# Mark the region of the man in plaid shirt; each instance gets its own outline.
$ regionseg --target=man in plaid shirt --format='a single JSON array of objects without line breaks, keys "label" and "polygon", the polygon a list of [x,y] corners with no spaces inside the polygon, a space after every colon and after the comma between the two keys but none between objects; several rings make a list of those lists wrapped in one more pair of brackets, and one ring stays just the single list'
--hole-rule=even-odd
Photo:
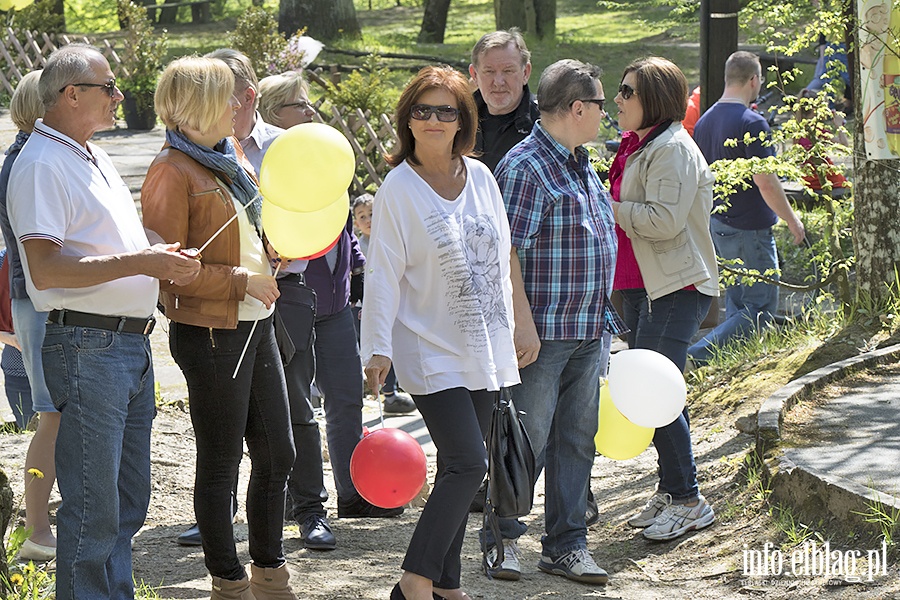
[{"label": "man in plaid shirt", "polygon": [[[600,367],[604,332],[621,333],[624,329],[609,300],[612,285],[617,245],[609,195],[591,166],[583,144],[595,140],[605,113],[599,68],[573,60],[561,60],[548,67],[541,77],[536,95],[542,117],[528,137],[512,149],[499,164],[495,173],[508,211],[512,239],[511,272],[515,318],[515,338],[522,384],[512,392],[540,464],[545,470],[545,532],[539,570],[585,583],[602,584],[609,578],[587,551],[585,514],[597,427]],[[506,546],[515,546],[514,540],[525,531],[522,523],[507,519],[500,525]]]}]

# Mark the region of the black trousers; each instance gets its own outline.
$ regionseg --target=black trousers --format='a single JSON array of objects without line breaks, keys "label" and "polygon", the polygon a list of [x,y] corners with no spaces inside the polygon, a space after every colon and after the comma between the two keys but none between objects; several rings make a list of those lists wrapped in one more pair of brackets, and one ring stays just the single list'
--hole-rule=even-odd
[{"label": "black trousers", "polygon": [[246,574],[236,552],[232,524],[232,490],[243,454],[243,444],[245,439],[252,463],[246,506],[248,521],[250,555],[255,565],[265,568],[277,568],[285,562],[282,542],[286,483],[294,458],[287,394],[280,356],[276,344],[271,317],[258,322],[236,378],[232,376],[253,323],[242,321],[235,330],[216,329],[171,323],[170,348],[173,357],[185,375],[188,387],[191,417],[196,439],[197,459],[194,494],[195,513],[201,534],[206,565],[211,575],[231,580],[240,579]]},{"label": "black trousers", "polygon": [[437,470],[432,491],[418,522],[402,565],[402,569],[431,579],[438,588],[455,589],[460,587],[461,563],[460,554],[465,533],[469,507],[487,471],[487,455],[484,442],[497,392],[489,392],[485,390],[471,391],[464,388],[454,388],[427,395],[412,395],[415,403],[424,420],[437,449]]}]

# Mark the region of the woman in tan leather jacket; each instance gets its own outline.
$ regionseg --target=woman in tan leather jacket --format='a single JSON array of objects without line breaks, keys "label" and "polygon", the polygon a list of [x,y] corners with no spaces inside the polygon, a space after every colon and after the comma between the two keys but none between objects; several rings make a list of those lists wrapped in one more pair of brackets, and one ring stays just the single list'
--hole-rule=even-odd
[{"label": "woman in tan leather jacket", "polygon": [[[194,504],[207,566],[212,576],[212,600],[297,599],[291,591],[282,542],[285,484],[295,457],[283,371],[275,340],[272,315],[278,292],[261,236],[259,193],[251,169],[233,136],[234,116],[241,103],[233,96],[234,78],[226,64],[217,59],[190,57],[176,60],[163,72],[155,95],[156,109],[167,128],[166,144],[149,169],[142,191],[143,224],[166,240],[180,242],[184,248],[200,248],[230,219],[237,215],[202,252],[200,275],[187,287],[162,283],[160,296],[170,323],[170,352],[186,378],[197,452]],[[253,463],[246,503],[252,564],[250,580],[236,554],[232,522],[232,489],[242,456],[245,439]],[[246,354],[237,366],[249,337]]]}]

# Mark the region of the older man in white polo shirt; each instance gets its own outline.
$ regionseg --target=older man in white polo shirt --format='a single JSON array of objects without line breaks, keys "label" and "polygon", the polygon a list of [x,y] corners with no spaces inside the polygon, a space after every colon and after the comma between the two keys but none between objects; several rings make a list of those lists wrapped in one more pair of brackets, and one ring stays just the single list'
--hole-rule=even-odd
[{"label": "older man in white polo shirt", "polygon": [[45,376],[55,406],[62,412],[56,451],[58,482],[63,501],[57,513],[58,542],[56,596],[59,600],[133,597],[131,538],[144,523],[150,495],[150,432],[154,411],[154,385],[149,334],[153,327],[159,278],[185,285],[197,277],[199,262],[181,255],[177,245],[149,244],[129,191],[105,152],[87,141],[97,131],[114,125],[117,105],[123,99],[106,59],[97,49],[84,45],[69,45],[53,53],[43,71],[39,88],[46,112],[22,150],[11,174],[8,195],[9,213],[22,256],[27,289],[37,311],[50,311],[43,351]]}]

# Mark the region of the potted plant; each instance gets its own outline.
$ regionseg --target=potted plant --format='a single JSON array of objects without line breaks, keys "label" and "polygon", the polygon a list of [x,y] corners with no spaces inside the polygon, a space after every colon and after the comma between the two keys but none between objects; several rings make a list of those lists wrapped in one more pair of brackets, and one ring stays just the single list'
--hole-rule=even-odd
[{"label": "potted plant", "polygon": [[155,32],[149,19],[145,8],[129,0],[118,0],[118,15],[126,34],[123,42],[125,51],[120,55],[122,71],[118,80],[118,86],[124,96],[123,111],[128,129],[149,130],[156,125],[156,115],[154,107],[154,94],[168,43],[165,31]]}]

